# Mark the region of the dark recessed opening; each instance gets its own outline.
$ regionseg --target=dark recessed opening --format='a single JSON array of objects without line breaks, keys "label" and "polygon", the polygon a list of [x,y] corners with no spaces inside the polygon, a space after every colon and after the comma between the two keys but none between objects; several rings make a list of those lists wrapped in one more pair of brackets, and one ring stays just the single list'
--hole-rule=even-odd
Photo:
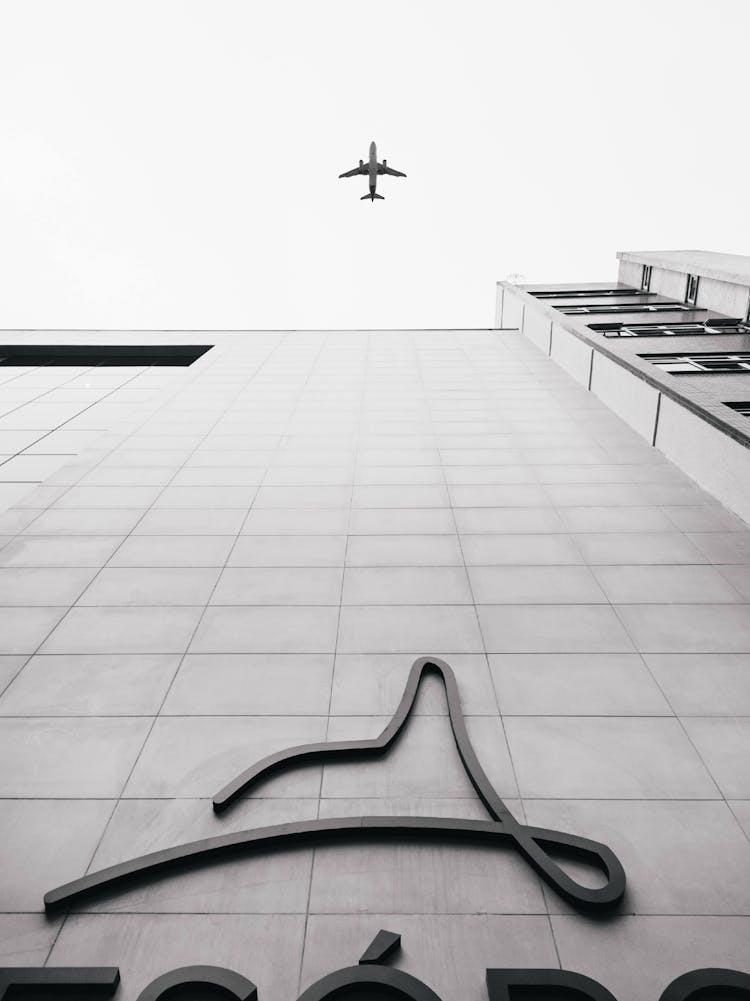
[{"label": "dark recessed opening", "polygon": [[209,350],[213,345],[68,345],[13,344],[0,346],[0,366],[173,366],[184,367],[189,366]]},{"label": "dark recessed opening", "polygon": [[745,373],[750,372],[750,352],[739,352],[735,353],[697,353],[675,354],[645,354],[638,356],[644,359],[674,375],[706,374],[713,373]]},{"label": "dark recessed opening", "polygon": [[587,289],[568,289],[562,288],[560,289],[535,291],[531,290],[525,290],[531,295],[539,299],[562,298],[568,298],[608,296],[620,296],[643,295],[642,289],[628,288],[613,288],[599,289],[595,288]]},{"label": "dark recessed opening", "polygon": [[746,417],[750,417],[750,401],[744,401],[742,402],[726,402],[725,405],[741,415]]},{"label": "dark recessed opening", "polygon": [[733,334],[746,335],[750,334],[750,326],[738,319],[726,318],[708,319],[703,322],[676,322],[660,324],[606,323],[597,323],[589,324],[589,329],[602,333],[607,337],[644,337],[667,336],[695,336],[707,334]]},{"label": "dark recessed opening", "polygon": [[643,304],[604,304],[573,306],[562,306],[556,307],[563,313],[567,315],[589,314],[622,313],[634,314],[645,313],[680,312],[691,311],[689,306],[681,303],[671,302]]}]

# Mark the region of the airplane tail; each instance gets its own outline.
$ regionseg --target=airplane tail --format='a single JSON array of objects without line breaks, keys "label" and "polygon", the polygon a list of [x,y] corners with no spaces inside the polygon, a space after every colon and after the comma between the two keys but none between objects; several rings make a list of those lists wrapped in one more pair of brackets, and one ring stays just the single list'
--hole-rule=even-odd
[{"label": "airplane tail", "polygon": [[371,194],[367,194],[362,196],[360,200],[365,200],[369,199],[372,200],[377,199],[384,200],[384,196],[376,193]]}]

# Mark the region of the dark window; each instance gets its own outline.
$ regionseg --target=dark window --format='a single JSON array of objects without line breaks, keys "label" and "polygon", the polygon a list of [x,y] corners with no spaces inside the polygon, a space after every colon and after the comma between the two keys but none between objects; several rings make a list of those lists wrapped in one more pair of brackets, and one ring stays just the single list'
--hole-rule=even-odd
[{"label": "dark window", "polygon": [[652,267],[644,264],[642,270],[641,287],[641,291],[649,291],[650,287]]},{"label": "dark window", "polygon": [[526,290],[530,295],[540,299],[557,298],[601,297],[602,296],[617,296],[642,295],[642,289],[626,288],[606,288],[604,289],[573,289],[543,290],[538,291]]},{"label": "dark window", "polygon": [[725,405],[740,414],[746,417],[750,417],[750,401],[743,402],[733,402],[725,403]]},{"label": "dark window", "polygon": [[633,314],[640,313],[681,312],[689,310],[689,306],[679,303],[666,302],[653,304],[614,304],[610,305],[600,304],[585,306],[568,306],[560,307],[561,312],[567,315],[607,313],[629,313]]},{"label": "dark window", "polygon": [[590,329],[603,333],[605,337],[641,337],[702,335],[708,333],[702,323],[686,323],[684,324],[593,324],[589,325]]},{"label": "dark window", "polygon": [[189,366],[209,350],[213,345],[62,345],[12,344],[0,346],[0,366],[139,366],[173,366],[184,367]]},{"label": "dark window", "polygon": [[696,304],[699,281],[699,277],[695,275],[688,275],[687,280],[685,301],[690,306],[695,306]]},{"label": "dark window", "polygon": [[744,334],[750,334],[750,324],[737,318],[714,318],[704,322],[707,331],[712,333],[733,334],[739,333]]},{"label": "dark window", "polygon": [[727,318],[710,320],[703,322],[692,322],[661,324],[631,324],[615,323],[589,324],[589,328],[597,332],[603,333],[605,337],[645,337],[668,336],[692,336],[710,334],[741,334],[750,335],[750,325],[738,319]]},{"label": "dark window", "polygon": [[735,373],[750,372],[750,352],[738,353],[713,353],[642,355],[640,357],[647,360],[673,374],[720,373]]}]

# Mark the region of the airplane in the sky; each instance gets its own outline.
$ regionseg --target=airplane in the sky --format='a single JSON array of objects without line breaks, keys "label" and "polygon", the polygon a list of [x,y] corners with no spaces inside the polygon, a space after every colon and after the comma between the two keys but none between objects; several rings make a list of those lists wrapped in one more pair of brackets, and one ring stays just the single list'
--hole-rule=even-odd
[{"label": "airplane in the sky", "polygon": [[370,144],[368,164],[360,159],[359,166],[347,172],[340,174],[339,178],[350,177],[360,175],[369,175],[369,194],[362,196],[360,200],[365,200],[369,198],[372,203],[376,198],[381,200],[385,197],[376,193],[377,176],[385,174],[404,178],[407,175],[388,166],[385,158],[381,164],[377,160],[376,145],[374,141]]}]

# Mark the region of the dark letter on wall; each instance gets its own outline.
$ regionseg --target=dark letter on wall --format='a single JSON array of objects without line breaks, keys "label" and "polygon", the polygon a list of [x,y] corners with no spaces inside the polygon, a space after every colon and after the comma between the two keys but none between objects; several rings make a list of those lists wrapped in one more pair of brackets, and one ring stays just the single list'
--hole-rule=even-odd
[{"label": "dark letter on wall", "polygon": [[486,969],[486,981],[489,1001],[521,1001],[533,997],[535,1001],[600,1001],[616,1001],[613,995],[598,982],[583,975],[562,970],[548,969],[509,969]]},{"label": "dark letter on wall", "polygon": [[206,993],[213,997],[224,994],[237,1001],[257,1001],[257,990],[255,984],[235,972],[222,967],[196,965],[181,968],[169,972],[155,979],[141,992],[138,1001],[157,1001],[165,995],[174,995],[176,1001],[180,993],[184,992],[191,997]]},{"label": "dark letter on wall", "polygon": [[112,995],[118,987],[120,979],[118,967],[97,968],[93,967],[50,967],[44,968],[6,967],[0,969],[0,1001],[24,1001],[39,998],[51,999],[56,998],[86,999],[86,1001],[94,1001]]},{"label": "dark letter on wall", "polygon": [[676,978],[662,993],[660,1001],[750,1001],[750,975],[733,970],[718,968],[707,968],[691,971]]}]

